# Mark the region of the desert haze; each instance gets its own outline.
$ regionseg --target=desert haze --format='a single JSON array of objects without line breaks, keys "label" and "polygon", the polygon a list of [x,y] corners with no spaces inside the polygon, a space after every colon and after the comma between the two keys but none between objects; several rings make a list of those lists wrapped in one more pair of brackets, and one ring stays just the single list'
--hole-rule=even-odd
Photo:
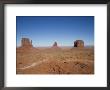
[{"label": "desert haze", "polygon": [[[78,46],[76,42],[81,42],[81,39],[80,41],[76,41],[74,42],[74,46],[70,47],[61,47],[57,45],[57,42],[54,43],[52,47],[33,47],[31,44],[31,43],[26,46],[26,42],[25,41],[25,46],[23,43],[21,47],[17,47],[16,50],[17,57],[16,58],[16,73],[19,74],[94,74],[94,47],[85,47],[84,48],[83,43]],[[22,42],[24,42],[23,40]]]}]

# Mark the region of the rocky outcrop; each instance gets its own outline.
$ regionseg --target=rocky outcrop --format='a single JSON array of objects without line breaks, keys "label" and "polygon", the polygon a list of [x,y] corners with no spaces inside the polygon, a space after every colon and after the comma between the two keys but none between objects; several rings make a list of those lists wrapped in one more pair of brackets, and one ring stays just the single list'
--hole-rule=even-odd
[{"label": "rocky outcrop", "polygon": [[82,40],[76,40],[74,43],[74,47],[84,47],[84,41]]},{"label": "rocky outcrop", "polygon": [[24,47],[33,47],[32,42],[33,41],[28,39],[30,38],[22,38],[21,42],[21,46]]},{"label": "rocky outcrop", "polygon": [[53,47],[58,47],[57,44],[57,42],[54,42]]},{"label": "rocky outcrop", "polygon": [[28,38],[22,38],[21,41],[21,46],[16,48],[16,52],[19,53],[30,53],[37,52],[39,50],[37,48],[33,47],[32,42],[33,41]]},{"label": "rocky outcrop", "polygon": [[58,46],[57,42],[54,42],[54,43],[51,49],[56,50],[62,49]]}]

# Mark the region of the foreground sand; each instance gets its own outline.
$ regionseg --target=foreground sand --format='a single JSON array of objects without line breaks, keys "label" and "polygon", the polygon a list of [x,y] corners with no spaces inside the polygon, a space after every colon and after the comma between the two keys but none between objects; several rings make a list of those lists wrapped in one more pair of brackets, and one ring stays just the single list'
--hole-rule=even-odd
[{"label": "foreground sand", "polygon": [[16,69],[16,73],[19,74],[94,74],[94,48],[92,47],[90,48],[60,48],[57,49],[53,48],[17,48],[17,54]]}]

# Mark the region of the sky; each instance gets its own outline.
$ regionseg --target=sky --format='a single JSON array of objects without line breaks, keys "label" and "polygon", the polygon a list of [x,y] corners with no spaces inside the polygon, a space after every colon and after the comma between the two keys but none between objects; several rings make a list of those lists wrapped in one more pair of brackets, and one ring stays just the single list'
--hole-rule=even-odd
[{"label": "sky", "polygon": [[94,45],[94,16],[16,16],[16,32],[17,46],[20,46],[21,44],[21,40],[24,36],[24,38],[28,38],[33,41],[32,42],[33,46],[37,47],[42,46],[52,46],[55,41],[56,41],[59,46],[73,46],[75,40],[83,40],[85,44],[85,46],[88,45]]}]

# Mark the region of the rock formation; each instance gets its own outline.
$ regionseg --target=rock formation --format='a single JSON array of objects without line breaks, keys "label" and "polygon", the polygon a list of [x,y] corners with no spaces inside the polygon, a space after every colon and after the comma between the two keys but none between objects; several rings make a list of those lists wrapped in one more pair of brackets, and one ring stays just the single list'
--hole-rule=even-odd
[{"label": "rock formation", "polygon": [[24,47],[33,47],[32,44],[32,39],[30,42],[29,38],[22,38],[21,42],[21,46]]},{"label": "rock formation", "polygon": [[60,49],[62,49],[58,46],[57,42],[54,42],[53,47],[52,45],[52,49],[57,49],[55,50]]},{"label": "rock formation", "polygon": [[53,47],[58,47],[57,44],[57,42],[54,42]]},{"label": "rock formation", "polygon": [[74,47],[84,47],[84,41],[82,40],[76,40],[74,43]]},{"label": "rock formation", "polygon": [[32,42],[33,41],[28,38],[22,38],[21,41],[21,46],[16,48],[18,54],[19,53],[33,53],[38,52],[38,49],[34,47],[33,48]]}]

